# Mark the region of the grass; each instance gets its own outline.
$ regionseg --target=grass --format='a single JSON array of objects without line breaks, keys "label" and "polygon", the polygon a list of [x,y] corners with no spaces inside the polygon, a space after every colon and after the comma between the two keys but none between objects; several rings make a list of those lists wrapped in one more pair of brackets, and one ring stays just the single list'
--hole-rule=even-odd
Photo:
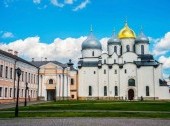
[{"label": "grass", "polygon": [[[132,117],[153,118],[170,118],[170,113],[164,113],[165,112],[170,112],[170,101],[146,101],[142,102],[136,101],[131,102],[119,101],[58,101],[56,102],[51,102],[34,105],[29,106],[25,107],[19,107],[19,111],[21,111],[19,115],[21,117],[126,117],[130,118]],[[6,113],[5,112],[1,112],[0,114],[0,118],[14,117],[14,112],[10,112]],[[88,112],[90,111],[84,112],[86,110],[99,110],[99,112]],[[151,113],[147,112],[145,113],[141,112],[137,112],[139,111],[154,111],[154,113]],[[6,109],[3,111],[14,111],[14,107],[10,109]],[[113,112],[114,110],[117,111],[123,111],[121,112]],[[125,112],[127,111],[137,111],[135,112]],[[101,112],[100,110],[104,110],[106,112]],[[51,112],[42,112],[44,111],[53,111]],[[75,111],[80,109],[80,112]],[[59,112],[63,110],[64,112]],[[68,113],[68,110],[72,110],[70,111]]]}]

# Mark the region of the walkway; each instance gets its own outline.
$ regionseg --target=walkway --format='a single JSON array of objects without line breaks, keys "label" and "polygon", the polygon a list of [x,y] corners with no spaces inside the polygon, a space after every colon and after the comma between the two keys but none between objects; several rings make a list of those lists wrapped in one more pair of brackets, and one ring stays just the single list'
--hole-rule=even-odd
[{"label": "walkway", "polygon": [[170,120],[162,119],[136,119],[118,118],[14,118],[12,119],[0,119],[0,122],[1,126],[170,126]]}]

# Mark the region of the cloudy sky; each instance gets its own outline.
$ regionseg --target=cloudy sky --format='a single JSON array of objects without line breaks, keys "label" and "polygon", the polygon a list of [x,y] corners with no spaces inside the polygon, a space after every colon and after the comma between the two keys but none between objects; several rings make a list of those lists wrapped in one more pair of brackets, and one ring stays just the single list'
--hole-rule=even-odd
[{"label": "cloudy sky", "polygon": [[117,33],[124,25],[126,18],[130,27],[138,34],[142,25],[144,33],[150,38],[150,53],[154,55],[155,59],[163,63],[164,72],[164,76],[167,77],[170,73],[170,18],[169,14],[170,10],[170,0],[98,0],[0,0],[0,48],[4,50],[12,49],[18,51],[20,56],[25,59],[30,60],[35,57],[35,60],[40,60],[46,57],[50,60],[57,60],[61,62],[67,62],[71,58],[75,63],[81,55],[80,53],[81,49],[81,44],[86,38],[89,33],[90,26],[93,25],[93,30],[95,35],[100,41],[103,45],[103,49],[106,50],[106,44],[108,39],[112,34],[113,29],[115,29]]}]

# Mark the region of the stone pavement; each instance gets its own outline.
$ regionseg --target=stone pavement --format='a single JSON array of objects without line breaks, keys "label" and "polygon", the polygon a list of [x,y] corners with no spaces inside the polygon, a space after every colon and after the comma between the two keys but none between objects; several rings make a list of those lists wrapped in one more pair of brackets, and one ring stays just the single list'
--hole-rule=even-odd
[{"label": "stone pavement", "polygon": [[13,118],[9,119],[0,119],[0,126],[170,126],[170,120],[162,119],[136,119],[118,118]]}]

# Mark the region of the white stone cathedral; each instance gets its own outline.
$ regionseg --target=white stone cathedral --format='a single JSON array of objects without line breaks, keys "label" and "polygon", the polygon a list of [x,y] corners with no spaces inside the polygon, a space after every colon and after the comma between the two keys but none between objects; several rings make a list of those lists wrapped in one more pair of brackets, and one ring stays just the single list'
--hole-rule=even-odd
[{"label": "white stone cathedral", "polygon": [[78,99],[82,100],[91,99],[105,99],[109,100],[117,99],[138,100],[142,98],[147,100],[162,99],[170,99],[169,87],[167,85],[167,81],[163,80],[162,71],[162,64],[155,60],[151,54],[149,54],[149,40],[142,31],[136,38],[136,36],[134,31],[128,27],[128,24],[126,23],[123,29],[119,32],[118,36],[114,33],[112,37],[108,41],[107,45],[107,49],[108,53],[102,53],[102,46],[100,42],[95,38],[91,31],[90,35],[87,38],[82,45],[82,58],[79,59],[78,66],[78,84],[79,82],[78,91]]}]

